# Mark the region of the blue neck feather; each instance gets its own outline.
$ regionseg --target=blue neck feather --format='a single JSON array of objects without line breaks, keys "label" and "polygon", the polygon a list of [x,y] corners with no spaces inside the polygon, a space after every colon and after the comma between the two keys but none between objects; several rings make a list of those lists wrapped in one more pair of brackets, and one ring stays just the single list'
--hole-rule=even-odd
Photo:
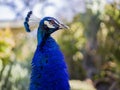
[{"label": "blue neck feather", "polygon": [[37,35],[37,36],[38,45],[41,43],[44,36],[45,35],[41,29],[42,28],[38,28]]},{"label": "blue neck feather", "polygon": [[46,41],[50,35],[45,33],[43,29],[42,31],[41,28],[38,28],[37,34],[38,46],[39,44],[41,48],[41,50],[44,45]]}]

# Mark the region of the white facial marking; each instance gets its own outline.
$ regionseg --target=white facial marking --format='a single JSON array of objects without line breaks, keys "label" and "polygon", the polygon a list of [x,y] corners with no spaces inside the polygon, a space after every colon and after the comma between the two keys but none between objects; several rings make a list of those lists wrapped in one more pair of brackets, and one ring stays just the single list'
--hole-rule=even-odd
[{"label": "white facial marking", "polygon": [[44,24],[47,25],[48,28],[56,28],[54,26],[47,21],[44,21]]}]

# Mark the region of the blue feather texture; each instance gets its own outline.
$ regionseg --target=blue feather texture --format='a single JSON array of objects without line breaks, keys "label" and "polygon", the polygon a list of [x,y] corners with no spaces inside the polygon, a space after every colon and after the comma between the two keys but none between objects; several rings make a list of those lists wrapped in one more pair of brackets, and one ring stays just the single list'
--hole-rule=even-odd
[{"label": "blue feather texture", "polygon": [[69,79],[67,71],[67,69],[66,65],[64,61],[64,57],[58,45],[52,37],[48,37],[48,39],[47,39],[45,44],[42,49],[41,51],[40,45],[38,45],[35,53],[33,58],[32,65],[32,72],[31,77],[30,90],[70,90],[68,79],[69,81]]}]

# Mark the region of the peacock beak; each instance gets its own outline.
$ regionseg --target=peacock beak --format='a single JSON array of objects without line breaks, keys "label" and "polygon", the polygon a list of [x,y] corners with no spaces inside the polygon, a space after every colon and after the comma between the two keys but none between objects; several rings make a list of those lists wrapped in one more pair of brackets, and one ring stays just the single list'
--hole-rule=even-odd
[{"label": "peacock beak", "polygon": [[59,24],[59,29],[69,29],[69,26],[63,24]]}]

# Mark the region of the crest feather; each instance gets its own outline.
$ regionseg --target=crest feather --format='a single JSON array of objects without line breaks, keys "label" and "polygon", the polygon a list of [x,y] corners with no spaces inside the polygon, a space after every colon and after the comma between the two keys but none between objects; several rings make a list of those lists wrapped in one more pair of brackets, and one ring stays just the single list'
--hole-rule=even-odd
[{"label": "crest feather", "polygon": [[24,26],[27,32],[30,32],[32,30],[29,28],[32,28],[39,25],[40,20],[41,19],[33,15],[32,11],[29,11],[26,17],[24,22]]}]

